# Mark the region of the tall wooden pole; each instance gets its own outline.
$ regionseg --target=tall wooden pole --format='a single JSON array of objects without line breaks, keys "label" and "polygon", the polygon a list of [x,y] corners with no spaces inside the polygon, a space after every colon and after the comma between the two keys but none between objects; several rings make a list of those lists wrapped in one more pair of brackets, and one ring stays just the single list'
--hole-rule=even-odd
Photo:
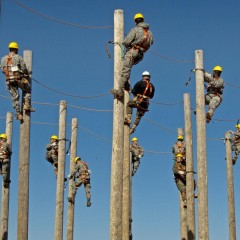
[{"label": "tall wooden pole", "polygon": [[[110,240],[122,240],[122,180],[123,174],[122,165],[124,153],[123,148],[123,143],[124,139],[123,135],[124,129],[124,109],[123,102],[116,99],[114,99],[114,103],[113,110],[114,108],[113,119],[113,133],[112,154],[111,177],[111,183],[110,216]],[[114,15],[114,42],[122,43],[123,39],[123,10],[115,10]],[[114,49],[114,88],[118,89],[122,66],[121,53],[121,49],[119,45],[115,44]]]},{"label": "tall wooden pole", "polygon": [[228,191],[228,207],[229,227],[229,240],[236,240],[236,227],[235,212],[234,193],[234,184],[233,177],[232,162],[232,158],[231,154],[232,152],[231,147],[230,136],[230,132],[226,132],[225,134],[226,148],[226,157],[227,171]]},{"label": "tall wooden pole", "polygon": [[[184,207],[184,203],[182,199],[181,193],[179,194],[180,210],[180,227],[181,239],[187,239],[187,217],[186,208]],[[184,136],[184,133],[182,128],[178,128],[178,137],[179,135]]]},{"label": "tall wooden pole", "polygon": [[63,238],[63,221],[64,199],[64,188],[65,168],[66,146],[66,114],[67,106],[66,101],[61,100],[63,101],[60,101],[59,120],[59,133],[58,154],[58,168],[57,179],[56,200],[56,205],[55,226],[55,235],[54,239],[57,240],[62,240]]},{"label": "tall wooden pole", "polygon": [[198,181],[198,236],[199,240],[209,240],[208,219],[208,202],[207,181],[207,173],[206,150],[206,127],[205,106],[204,83],[204,78],[202,69],[203,69],[203,50],[196,50],[195,53],[196,77],[196,108],[197,142],[197,159]]},{"label": "tall wooden pole", "polygon": [[[3,240],[7,240],[8,238],[8,229],[9,211],[9,201],[10,187],[10,183],[8,188],[3,187],[3,184],[2,187],[2,203],[1,214],[2,212],[1,221],[1,231],[0,239]],[[8,143],[11,148],[12,146],[12,137],[13,119],[13,115],[11,112],[7,112],[6,117],[6,127],[7,143]],[[9,169],[8,176],[10,180],[11,161],[11,157],[10,156],[9,163]]]},{"label": "tall wooden pole", "polygon": [[[31,112],[23,111],[23,121],[20,125],[20,138],[19,163],[18,194],[18,225],[17,234],[18,240],[28,240],[28,226],[29,204],[29,175],[30,153],[30,130]],[[29,71],[32,72],[32,51],[25,50],[23,56],[25,62]],[[30,83],[31,85],[31,78]]]},{"label": "tall wooden pole", "polygon": [[[129,130],[129,126],[125,124],[124,127],[124,150],[123,171],[123,192],[122,213],[122,240],[129,240],[130,228],[130,172],[131,174],[130,167],[130,148],[129,135],[130,137]],[[124,102],[124,108],[126,109],[127,104],[129,100],[129,93],[125,91]],[[127,115],[125,111],[125,116]]]},{"label": "tall wooden pole", "polygon": [[194,192],[194,166],[193,157],[192,136],[192,127],[191,112],[190,95],[191,94],[188,93],[184,94],[184,110],[185,128],[185,132],[186,154],[186,169],[187,173],[186,178],[186,186],[187,206],[187,222],[188,240],[195,240],[195,213]]},{"label": "tall wooden pole", "polygon": [[[75,163],[74,159],[76,158],[77,154],[77,139],[78,123],[77,118],[73,118],[72,120],[71,145],[70,164],[70,172],[74,171]],[[73,240],[74,228],[74,203],[68,202],[68,213],[67,232],[67,240]],[[69,183],[69,196],[72,196],[72,184],[74,184],[74,180],[70,178]]]},{"label": "tall wooden pole", "polygon": [[184,206],[184,203],[181,196],[181,194],[179,191],[180,207],[180,228],[181,240],[185,240],[189,239],[187,237],[187,210]]}]

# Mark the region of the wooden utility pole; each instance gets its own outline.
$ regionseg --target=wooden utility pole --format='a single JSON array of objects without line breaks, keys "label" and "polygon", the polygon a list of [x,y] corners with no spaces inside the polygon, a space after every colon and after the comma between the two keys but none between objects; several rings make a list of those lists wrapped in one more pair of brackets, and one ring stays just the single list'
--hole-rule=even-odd
[{"label": "wooden utility pole", "polygon": [[[1,215],[2,213],[1,220],[1,229],[0,234],[1,232],[0,239],[3,240],[7,240],[8,238],[8,228],[9,210],[9,201],[10,187],[10,183],[8,187],[8,188],[3,187],[3,183],[2,186],[2,202]],[[6,127],[7,143],[8,143],[11,148],[12,146],[12,137],[13,119],[13,115],[11,112],[7,112],[6,117]],[[10,179],[11,161],[11,156],[9,159],[10,163],[9,161],[8,179]]]},{"label": "wooden utility pole", "polygon": [[188,93],[184,94],[184,110],[185,128],[185,132],[186,154],[186,185],[187,207],[187,232],[188,240],[195,240],[195,213],[194,192],[194,166],[193,157],[192,136],[192,127],[191,112],[190,95],[191,94]]},{"label": "wooden utility pole", "polygon": [[[73,118],[72,120],[71,143],[70,165],[70,171],[71,173],[74,169],[75,165],[75,159],[77,155],[77,139],[78,123],[77,118]],[[73,240],[74,230],[74,203],[68,202],[68,213],[67,232],[67,240]],[[75,184],[73,179],[70,179],[69,182],[69,189],[68,193],[70,198],[72,195],[72,185]]]},{"label": "wooden utility pole", "polygon": [[[112,154],[111,177],[110,216],[110,240],[122,240],[122,188],[123,166],[123,158],[124,154],[123,147],[124,138],[123,134],[124,130],[124,109],[123,102],[116,99],[114,99],[113,126]],[[122,43],[124,34],[123,27],[123,10],[115,10],[114,15],[114,43]],[[118,90],[122,67],[121,52],[121,48],[118,44],[114,44],[114,88]]]},{"label": "wooden utility pole", "polygon": [[234,184],[233,177],[232,162],[232,158],[231,153],[232,153],[230,137],[230,132],[226,132],[225,134],[226,148],[226,157],[227,171],[228,191],[228,207],[229,227],[229,240],[236,240],[236,227],[235,212],[234,193]]},{"label": "wooden utility pole", "polygon": [[198,182],[198,240],[209,240],[208,219],[208,202],[207,181],[207,173],[206,150],[206,127],[205,106],[204,83],[204,78],[202,69],[203,69],[203,50],[196,50],[195,53],[196,77],[196,115],[197,137],[197,160]]},{"label": "wooden utility pole", "polygon": [[[30,131],[31,111],[23,111],[23,121],[20,125],[20,138],[19,163],[18,194],[18,219],[17,240],[28,240],[28,226],[29,204],[29,175],[30,153]],[[32,51],[24,50],[23,57],[29,71],[32,72]],[[29,82],[32,86],[30,76]]]},{"label": "wooden utility pole", "polygon": [[65,168],[66,146],[66,114],[67,106],[66,101],[61,100],[63,101],[60,101],[59,120],[59,132],[58,153],[58,169],[57,178],[56,199],[56,205],[55,226],[55,235],[54,239],[57,240],[62,240],[63,238],[63,221],[64,199],[64,188]]},{"label": "wooden utility pole", "polygon": [[[186,206],[185,208],[184,203],[182,199],[181,193],[179,194],[180,210],[180,226],[181,240],[187,239],[187,219]],[[184,136],[184,132],[182,128],[178,128],[178,137],[179,135]]]},{"label": "wooden utility pole", "polygon": [[[129,135],[130,137],[129,130],[129,125],[125,124],[124,127],[124,149],[123,170],[123,192],[122,213],[122,240],[129,240],[130,228],[130,171],[130,148]],[[124,98],[124,108],[126,109],[127,104],[129,100],[129,93],[125,91]],[[125,115],[127,118],[127,114],[125,111]]]},{"label": "wooden utility pole", "polygon": [[180,228],[181,240],[185,240],[189,239],[187,237],[187,210],[185,206],[184,207],[184,203],[181,196],[181,194],[179,191],[180,207]]}]

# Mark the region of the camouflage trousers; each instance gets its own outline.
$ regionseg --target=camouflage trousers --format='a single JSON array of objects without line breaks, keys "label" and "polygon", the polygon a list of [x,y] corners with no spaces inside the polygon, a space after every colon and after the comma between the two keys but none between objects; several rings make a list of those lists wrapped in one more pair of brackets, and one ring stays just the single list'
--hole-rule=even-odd
[{"label": "camouflage trousers", "polygon": [[121,76],[119,84],[119,88],[124,88],[128,81],[129,81],[131,72],[131,68],[134,67],[132,66],[137,64],[142,60],[144,56],[143,52],[140,51],[136,49],[132,48],[126,52],[123,63]]},{"label": "camouflage trousers", "polygon": [[240,152],[240,144],[233,144],[232,147],[232,151],[234,151],[233,161],[235,161],[236,163],[239,154]]},{"label": "camouflage trousers", "polygon": [[72,185],[72,196],[75,196],[77,192],[78,188],[80,188],[82,184],[84,185],[85,193],[86,193],[86,197],[87,199],[91,199],[91,195],[90,191],[91,187],[90,180],[82,182],[84,181],[79,179],[73,184]]},{"label": "camouflage trousers", "polygon": [[208,93],[210,94],[206,94],[205,97],[205,105],[209,105],[209,109],[208,112],[210,115],[212,117],[216,108],[219,106],[222,100],[222,99],[219,95],[213,94],[211,93],[212,94]]},{"label": "camouflage trousers", "polygon": [[8,182],[9,178],[8,173],[9,173],[10,161],[9,159],[2,159],[1,157],[0,162],[0,173],[3,177],[3,181],[6,182]]},{"label": "camouflage trousers", "polygon": [[[16,81],[7,81],[7,87],[10,93],[12,100],[12,104],[14,109],[18,112],[20,112],[20,103],[19,101],[20,97],[18,89],[20,88],[22,90],[23,94],[23,99],[24,103],[28,103],[29,104],[31,100],[31,87],[29,83],[27,82],[24,82],[24,78],[23,79]],[[26,81],[26,78],[25,80]]]},{"label": "camouflage trousers", "polygon": [[175,178],[175,182],[177,187],[181,194],[183,202],[185,199],[186,201],[186,181],[183,180],[183,179],[176,177]]},{"label": "camouflage trousers", "polygon": [[54,172],[57,177],[58,169],[58,155],[54,152],[56,151],[52,152],[51,150],[49,151],[47,151],[46,154],[45,159],[49,162],[54,166]]},{"label": "camouflage trousers", "polygon": [[137,171],[138,168],[140,164],[140,160],[137,156],[133,156],[132,159],[132,176],[134,176]]},{"label": "camouflage trousers", "polygon": [[139,123],[141,119],[144,115],[147,110],[148,112],[149,101],[142,101],[142,100],[138,95],[131,100],[128,101],[126,108],[126,113],[130,115],[132,115],[132,108],[137,108],[136,115],[136,117],[133,123],[133,124],[137,126]]}]

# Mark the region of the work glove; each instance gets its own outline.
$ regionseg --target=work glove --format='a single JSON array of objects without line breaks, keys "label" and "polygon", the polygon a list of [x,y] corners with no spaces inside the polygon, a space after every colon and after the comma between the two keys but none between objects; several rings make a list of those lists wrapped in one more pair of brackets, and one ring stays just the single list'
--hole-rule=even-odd
[{"label": "work glove", "polygon": [[234,132],[230,130],[228,131],[233,134],[234,134]]},{"label": "work glove", "polygon": [[89,176],[91,174],[91,170],[89,168],[88,172]]},{"label": "work glove", "polygon": [[185,174],[185,171],[178,171],[178,174],[183,175]]},{"label": "work glove", "polygon": [[72,175],[70,173],[68,176],[68,179],[71,179],[72,177]]}]

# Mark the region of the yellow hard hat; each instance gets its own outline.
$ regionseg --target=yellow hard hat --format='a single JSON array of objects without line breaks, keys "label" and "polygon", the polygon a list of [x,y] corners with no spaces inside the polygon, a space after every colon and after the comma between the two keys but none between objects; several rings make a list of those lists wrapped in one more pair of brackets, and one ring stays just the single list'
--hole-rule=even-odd
[{"label": "yellow hard hat", "polygon": [[139,140],[135,137],[132,138],[132,143],[133,141],[137,141]]},{"label": "yellow hard hat", "polygon": [[213,71],[218,71],[222,72],[222,67],[220,66],[215,66],[213,69]]},{"label": "yellow hard hat", "polygon": [[177,154],[176,157],[183,157],[183,155],[181,154]]},{"label": "yellow hard hat", "polygon": [[78,155],[75,159],[75,164],[78,160],[82,160],[81,159]]},{"label": "yellow hard hat", "polygon": [[15,42],[10,42],[8,48],[11,49],[9,48],[18,49],[18,44]]},{"label": "yellow hard hat", "polygon": [[236,126],[236,128],[240,128],[240,124],[238,123]]},{"label": "yellow hard hat", "polygon": [[179,140],[183,140],[184,139],[182,135],[179,135],[177,139]]},{"label": "yellow hard hat", "polygon": [[134,20],[135,20],[139,18],[145,19],[144,18],[144,17],[141,13],[137,13],[136,15],[135,13]]},{"label": "yellow hard hat", "polygon": [[7,135],[3,133],[4,134],[0,134],[0,138],[2,138],[7,139]]},{"label": "yellow hard hat", "polygon": [[58,136],[54,135],[52,135],[50,139],[53,139],[58,140]]}]

